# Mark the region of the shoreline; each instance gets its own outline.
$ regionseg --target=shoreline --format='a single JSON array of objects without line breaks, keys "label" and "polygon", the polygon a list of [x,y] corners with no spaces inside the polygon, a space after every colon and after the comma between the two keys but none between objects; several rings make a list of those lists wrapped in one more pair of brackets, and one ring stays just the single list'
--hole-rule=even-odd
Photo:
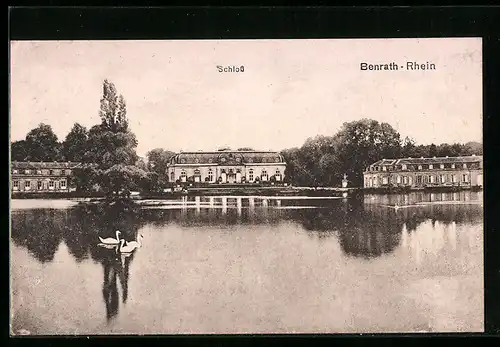
[{"label": "shoreline", "polygon": [[[176,193],[170,193],[148,194],[132,196],[131,199],[135,201],[152,200],[161,200],[178,199],[179,197],[198,196],[274,196],[297,197],[303,196],[320,197],[345,197],[345,195],[372,194],[377,195],[408,194],[414,192],[423,192],[427,193],[444,192],[475,191],[482,191],[483,187],[436,187],[414,188],[370,188],[350,187],[346,188],[326,187],[258,187],[254,188],[220,187],[212,187],[210,188],[188,188],[187,191]],[[65,200],[77,202],[85,202],[100,201],[107,198],[101,194],[50,193],[16,192],[11,194],[11,200]]]}]

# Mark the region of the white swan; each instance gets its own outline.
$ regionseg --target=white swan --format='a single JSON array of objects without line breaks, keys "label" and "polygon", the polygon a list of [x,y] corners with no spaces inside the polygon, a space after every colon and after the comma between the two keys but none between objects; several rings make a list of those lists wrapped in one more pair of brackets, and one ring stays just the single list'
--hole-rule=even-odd
[{"label": "white swan", "polygon": [[141,239],[143,238],[143,235],[140,233],[137,237],[136,241],[133,241],[127,242],[127,246],[135,246],[136,248],[140,248],[142,245]]},{"label": "white swan", "polygon": [[122,233],[118,230],[116,230],[116,239],[112,238],[108,238],[104,239],[99,236],[99,239],[102,244],[111,245],[117,245],[120,243],[119,239],[119,235]]},{"label": "white swan", "polygon": [[119,252],[120,251],[122,253],[130,253],[134,251],[134,250],[138,247],[134,245],[130,246],[131,245],[124,246],[125,240],[126,239],[121,239],[120,244]]}]

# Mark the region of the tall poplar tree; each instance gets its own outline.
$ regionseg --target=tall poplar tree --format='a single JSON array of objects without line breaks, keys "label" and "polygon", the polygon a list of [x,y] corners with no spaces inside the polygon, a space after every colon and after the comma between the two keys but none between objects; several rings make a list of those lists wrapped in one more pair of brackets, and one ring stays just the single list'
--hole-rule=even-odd
[{"label": "tall poplar tree", "polygon": [[127,115],[126,102],[122,95],[119,95],[114,84],[108,80],[104,80],[103,85],[103,93],[100,102],[100,106],[99,115],[101,119],[101,123],[92,127],[89,131],[88,137],[87,150],[84,157],[85,162],[97,165],[97,171],[96,175],[99,184],[108,195],[123,195],[128,196],[131,190],[137,189],[139,182],[147,177],[146,172],[135,166],[138,159],[136,152],[137,142],[135,135],[130,130]]}]

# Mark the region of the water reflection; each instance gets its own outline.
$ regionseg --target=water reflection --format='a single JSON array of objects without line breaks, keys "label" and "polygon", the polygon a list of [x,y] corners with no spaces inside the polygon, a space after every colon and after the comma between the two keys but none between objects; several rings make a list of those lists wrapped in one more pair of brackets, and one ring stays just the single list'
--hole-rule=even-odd
[{"label": "water reflection", "polygon": [[134,254],[121,254],[118,256],[112,255],[115,251],[107,249],[106,252],[111,253],[106,256],[101,258],[101,262],[104,270],[104,276],[102,290],[104,300],[106,307],[106,317],[108,322],[118,314],[120,300],[119,299],[118,280],[120,284],[122,295],[122,303],[125,304],[128,297],[128,285],[130,274],[130,267]]},{"label": "water reflection", "polygon": [[[294,257],[297,263],[309,261],[312,278],[315,271],[339,271],[334,265],[341,258],[344,265],[351,261],[362,265],[377,263],[376,259],[394,257],[399,265],[410,264],[409,271],[427,271],[430,277],[444,272],[441,267],[450,265],[458,276],[470,266],[466,260],[457,261],[452,257],[470,253],[477,244],[477,238],[481,231],[482,205],[472,203],[481,200],[481,195],[458,195],[459,200],[452,200],[468,204],[442,204],[458,196],[453,194],[446,196],[426,196],[421,194],[332,199],[299,199],[268,197],[264,198],[254,197],[187,197],[171,202],[169,208],[141,209],[133,205],[116,205],[105,207],[98,205],[81,205],[65,210],[38,209],[14,211],[12,215],[12,239],[14,244],[26,249],[38,263],[51,263],[62,241],[77,264],[98,268],[98,290],[103,292],[99,300],[105,308],[105,320],[112,323],[126,303],[130,310],[140,307],[133,299],[139,289],[130,286],[131,272],[135,282],[150,280],[134,273],[131,267],[155,267],[148,273],[156,276],[150,286],[160,286],[163,278],[175,275],[175,270],[182,269],[201,281],[203,264],[218,266],[225,261],[230,251],[225,250],[229,244],[235,247],[234,254],[239,254],[232,262],[243,268],[240,260],[258,253],[259,238],[282,257],[290,256],[290,252],[308,255],[317,251],[320,255],[317,260]],[[107,249],[98,246],[98,237],[114,237],[116,229],[129,241],[135,240],[138,234],[148,230],[158,239],[156,252],[122,254],[115,248]],[[255,259],[252,272],[262,276],[269,272],[270,278],[286,273],[279,263],[260,267]],[[184,248],[196,247],[196,251],[186,254],[177,252],[175,257],[156,253],[167,249]],[[171,269],[157,268],[158,261],[162,264],[172,264]],[[264,287],[248,288],[241,286],[249,292],[259,292]],[[386,207],[394,204],[407,205],[399,210]],[[149,288],[148,293],[156,295],[155,288]],[[219,279],[230,282],[231,278]],[[91,271],[86,275],[93,276]]]},{"label": "water reflection", "polygon": [[79,205],[72,209],[64,210],[37,209],[14,212],[12,216],[12,227],[11,236],[15,245],[24,247],[41,263],[51,262],[62,241],[66,244],[69,252],[78,264],[90,257],[94,262],[102,265],[104,274],[102,291],[106,309],[106,314],[108,321],[118,314],[119,300],[118,282],[120,282],[122,303],[126,303],[128,296],[128,286],[130,266],[134,257],[134,253],[123,254],[118,251],[118,246],[109,249],[98,246],[98,236],[105,237],[113,236],[116,229],[120,230],[124,239],[128,241],[136,240],[140,229],[144,224],[140,218],[139,210],[130,206],[123,206]]},{"label": "water reflection", "polygon": [[[276,226],[284,221],[299,223],[306,231],[320,233],[322,237],[337,236],[345,254],[365,258],[373,258],[392,252],[399,245],[404,232],[411,233],[428,220],[432,223],[441,222],[446,226],[451,223],[464,224],[476,223],[482,220],[482,206],[461,204],[432,204],[432,200],[445,201],[480,201],[481,196],[473,192],[428,194],[418,193],[411,195],[366,196],[360,199],[324,200],[287,199],[248,197],[182,197],[180,209],[173,201],[171,208],[151,209],[140,209],[133,205],[103,207],[99,205],[78,206],[69,210],[51,210],[47,209],[20,211],[14,212],[12,220],[12,237],[14,242],[25,247],[41,262],[48,262],[52,260],[59,243],[63,240],[78,263],[90,256],[95,261],[104,261],[103,250],[93,246],[98,236],[105,237],[113,237],[116,230],[120,230],[123,238],[129,241],[136,239],[139,229],[148,223],[158,226],[174,223],[187,227],[223,226],[226,230],[237,224],[265,224],[271,227]],[[386,205],[410,205],[400,210],[389,209]],[[426,205],[413,205],[425,201],[431,203]]]},{"label": "water reflection", "polygon": [[[67,211],[44,209],[36,209],[27,211],[18,211],[13,213],[12,218],[11,230],[12,239],[16,245],[25,247],[39,262],[44,263],[52,261],[65,232],[71,229],[67,222]],[[79,252],[74,253],[79,255]]]}]

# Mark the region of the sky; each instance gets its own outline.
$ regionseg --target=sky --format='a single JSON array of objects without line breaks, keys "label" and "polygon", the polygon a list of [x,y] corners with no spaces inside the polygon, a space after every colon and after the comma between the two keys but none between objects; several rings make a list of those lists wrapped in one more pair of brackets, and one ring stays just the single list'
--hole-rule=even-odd
[{"label": "sky", "polygon": [[[11,141],[24,139],[30,130],[42,122],[51,125],[59,140],[63,140],[75,122],[90,127],[100,122],[98,114],[104,78],[113,82],[126,101],[130,127],[138,139],[138,154],[142,156],[154,147],[176,151],[215,150],[226,145],[231,148],[250,147],[259,150],[278,150],[301,146],[307,138],[319,135],[333,135],[341,129],[343,123],[368,118],[391,124],[403,137],[409,136],[419,144],[482,141],[482,43],[480,38],[436,38],[428,39],[241,40],[106,41],[11,41],[10,101]],[[363,62],[375,64],[395,62],[399,66],[406,66],[407,61],[435,64],[436,70],[361,71],[360,66]],[[244,66],[244,73],[219,73],[217,66]]]}]

